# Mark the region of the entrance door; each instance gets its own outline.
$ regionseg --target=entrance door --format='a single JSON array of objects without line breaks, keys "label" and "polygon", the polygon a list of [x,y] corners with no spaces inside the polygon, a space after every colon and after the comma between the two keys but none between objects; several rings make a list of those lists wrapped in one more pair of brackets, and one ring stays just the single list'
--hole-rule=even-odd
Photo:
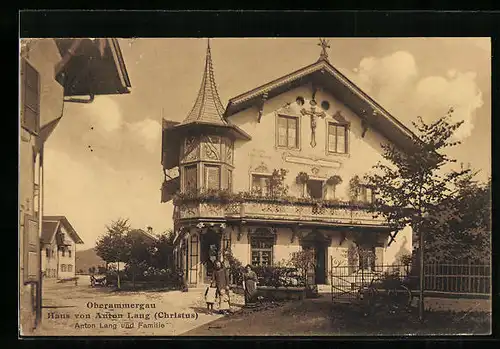
[{"label": "entrance door", "polygon": [[215,265],[215,261],[217,260],[221,246],[220,235],[216,233],[211,229],[204,234],[201,235],[201,242],[200,246],[201,252],[201,260],[203,267],[202,269],[203,271],[202,279],[205,284],[210,283]]},{"label": "entrance door", "polygon": [[326,284],[326,262],[325,264],[326,247],[323,245],[325,244],[317,243],[315,249],[316,262],[315,275],[315,283],[318,284]]},{"label": "entrance door", "polygon": [[[311,242],[311,243],[303,245],[303,249],[312,251],[314,255],[314,270],[311,270],[309,274],[310,280],[314,280],[314,284],[326,284],[326,262],[325,264],[326,256],[326,247],[324,243],[320,242]],[[314,275],[311,274],[314,273]]]}]

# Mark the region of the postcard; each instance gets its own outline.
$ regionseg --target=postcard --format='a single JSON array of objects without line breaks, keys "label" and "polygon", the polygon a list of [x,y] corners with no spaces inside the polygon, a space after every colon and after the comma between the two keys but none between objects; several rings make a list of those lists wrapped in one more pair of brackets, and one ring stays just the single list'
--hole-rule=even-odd
[{"label": "postcard", "polygon": [[491,330],[491,38],[214,38],[25,38],[20,40],[19,211],[19,336],[341,336],[490,334]]}]

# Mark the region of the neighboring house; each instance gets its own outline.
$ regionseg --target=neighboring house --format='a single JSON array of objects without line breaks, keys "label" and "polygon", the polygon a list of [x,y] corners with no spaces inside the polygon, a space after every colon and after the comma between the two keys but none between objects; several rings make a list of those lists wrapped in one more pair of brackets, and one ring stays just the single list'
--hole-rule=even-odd
[{"label": "neighboring house", "polygon": [[153,230],[152,227],[147,227],[146,230],[140,229],[133,229],[127,234],[135,238],[140,238],[144,240],[148,245],[152,245],[153,243],[157,242],[158,238],[153,234]]},{"label": "neighboring house", "polygon": [[[340,264],[356,266],[352,270],[371,270],[377,265],[394,263],[401,250],[412,246],[412,230],[408,227],[399,232],[397,238],[382,216],[375,215],[367,210],[376,195],[376,188],[370,188],[360,180],[377,161],[383,161],[381,144],[391,142],[406,152],[411,152],[414,145],[410,131],[330,64],[325,46],[318,60],[307,66],[231,99],[225,109],[222,105],[215,84],[210,49],[208,45],[202,85],[193,108],[183,122],[163,121],[162,163],[165,175],[162,191],[162,202],[174,200],[174,228],[176,233],[174,255],[177,266],[183,270],[188,285],[208,283],[215,259],[220,259],[226,249],[244,264],[271,265],[290,258],[293,252],[309,249],[315,251],[316,265],[314,278],[317,284],[329,284],[329,271]],[[289,191],[283,192],[273,172],[281,169],[288,170],[283,182]],[[359,255],[357,247],[370,253]]]},{"label": "neighboring house", "polygon": [[43,145],[63,116],[64,104],[70,102],[89,103],[93,101],[95,95],[120,94],[129,92],[130,84],[125,67],[119,45],[116,39],[22,39],[20,44],[21,48],[20,61],[20,86],[19,93],[20,115],[19,178],[19,224],[20,228],[19,245],[20,256],[19,265],[20,280],[19,287],[20,319],[21,333],[28,333],[41,321],[41,267],[40,238],[42,231],[41,216],[43,216]]},{"label": "neighboring house", "polygon": [[41,239],[42,263],[42,273],[47,278],[65,279],[75,277],[76,273],[76,244],[83,244],[83,242],[65,216],[43,216],[43,225]]}]

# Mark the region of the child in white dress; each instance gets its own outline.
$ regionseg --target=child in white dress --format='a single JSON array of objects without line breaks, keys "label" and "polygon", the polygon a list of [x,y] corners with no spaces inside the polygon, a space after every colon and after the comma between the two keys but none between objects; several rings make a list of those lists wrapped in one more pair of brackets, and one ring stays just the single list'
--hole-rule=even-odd
[{"label": "child in white dress", "polygon": [[220,295],[219,296],[219,311],[224,314],[228,313],[230,309],[230,304],[229,291],[227,290],[222,290]]},{"label": "child in white dress", "polygon": [[207,288],[205,292],[205,299],[207,306],[207,310],[211,315],[213,312],[213,306],[216,300],[216,296],[217,290],[213,281]]}]

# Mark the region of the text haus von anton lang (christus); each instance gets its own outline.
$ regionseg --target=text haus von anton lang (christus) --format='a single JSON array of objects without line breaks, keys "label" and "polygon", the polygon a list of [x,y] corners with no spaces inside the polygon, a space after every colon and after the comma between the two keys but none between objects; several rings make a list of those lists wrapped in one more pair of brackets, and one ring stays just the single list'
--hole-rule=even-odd
[{"label": "text haus von anton lang (christus)", "polygon": [[[181,123],[163,119],[162,150],[162,164],[165,174],[162,190],[162,202],[174,201],[175,265],[182,270],[188,287],[209,283],[215,259],[223,260],[228,251],[244,265],[274,265],[291,257],[294,252],[312,248],[316,260],[314,282],[319,285],[329,284],[328,272],[334,266],[359,264],[369,270],[375,264],[392,264],[403,253],[411,252],[413,230],[408,226],[396,232],[390,228],[386,220],[369,209],[376,192],[363,182],[363,177],[377,162],[382,161],[382,144],[395,143],[402,151],[412,152],[412,132],[336,69],[329,61],[326,42],[321,41],[322,51],[319,58],[308,65],[270,82],[230,99],[225,108],[220,101],[215,79],[216,73],[209,42],[207,48],[201,86],[192,109]],[[362,261],[351,252],[357,246],[370,251]],[[353,198],[353,182],[358,187]],[[281,182],[276,186],[277,176]]]}]

